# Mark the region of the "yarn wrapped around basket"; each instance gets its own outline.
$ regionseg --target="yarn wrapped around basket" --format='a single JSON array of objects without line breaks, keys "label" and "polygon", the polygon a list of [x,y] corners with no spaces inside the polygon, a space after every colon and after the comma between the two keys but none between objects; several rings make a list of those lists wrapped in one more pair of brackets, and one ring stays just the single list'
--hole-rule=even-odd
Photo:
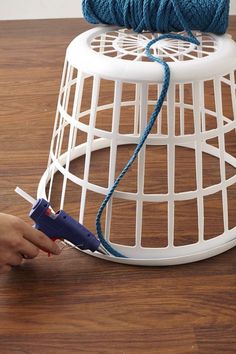
[{"label": "yarn wrapped around basket", "polygon": [[[110,243],[104,238],[101,222],[102,215],[109,201],[120,182],[134,163],[148,136],[161,110],[169,87],[171,74],[169,64],[151,53],[151,48],[154,43],[166,38],[171,38],[191,42],[197,46],[200,44],[198,40],[191,31],[196,30],[203,32],[209,32],[217,34],[222,34],[226,32],[228,26],[229,10],[230,0],[83,0],[82,6],[85,19],[90,23],[97,24],[116,25],[120,27],[125,27],[139,33],[145,31],[163,33],[156,37],[149,42],[146,47],[146,54],[149,59],[163,66],[163,83],[160,95],[158,99],[144,131],[130,159],[116,178],[113,185],[101,204],[97,213],[96,220],[96,225],[97,235],[105,249],[113,256],[118,257],[127,258],[125,256],[112,247]],[[183,31],[185,33],[172,33]]]},{"label": "yarn wrapped around basket", "polygon": [[202,32],[211,32],[217,34],[222,34],[226,32],[228,26],[229,10],[230,0],[83,0],[82,7],[84,16],[87,21],[94,24],[99,24],[115,25],[132,29],[136,32],[148,31],[153,32],[167,33],[172,32],[178,32],[183,30],[182,17],[190,30],[198,30]]}]

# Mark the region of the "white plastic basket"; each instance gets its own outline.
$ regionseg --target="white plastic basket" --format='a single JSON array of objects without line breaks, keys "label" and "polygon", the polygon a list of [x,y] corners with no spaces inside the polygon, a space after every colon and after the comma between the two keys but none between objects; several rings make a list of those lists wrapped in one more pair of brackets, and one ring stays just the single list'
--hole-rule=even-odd
[{"label": "white plastic basket", "polygon": [[[103,225],[105,237],[114,248],[128,257],[124,259],[97,254],[93,255],[118,262],[147,265],[167,265],[191,262],[214,256],[231,248],[236,245],[236,206],[235,211],[235,221],[228,218],[232,215],[231,191],[236,181],[236,156],[229,150],[233,140],[228,145],[228,134],[235,135],[236,121],[235,79],[236,61],[236,45],[229,35],[219,36],[208,34],[195,33],[201,44],[197,47],[191,43],[170,39],[160,40],[152,49],[153,53],[169,62],[171,73],[171,84],[161,113],[138,158],[138,162],[114,193],[113,199],[108,204]],[[163,78],[162,67],[146,58],[145,48],[149,40],[155,36],[148,33],[138,34],[123,29],[98,27],[79,35],[72,41],[67,50],[60,91],[48,167],[41,179],[37,196],[51,199],[55,208],[55,189],[60,192],[58,207],[67,209],[67,204],[72,197],[74,215],[95,233],[95,213],[112,184],[116,176],[125,165],[140,137],[159,94]],[[206,231],[206,224],[217,222],[219,216],[222,220],[220,227],[213,233]],[[197,225],[194,237],[185,227],[185,220],[190,218]],[[220,198],[220,210],[217,216],[212,214],[216,198]],[[123,216],[119,224],[119,212],[121,208],[127,211],[127,220]],[[195,186],[187,185],[191,172],[195,177]],[[126,227],[129,223],[127,230],[133,229],[133,235],[126,240]],[[120,148],[128,158],[120,161]],[[101,172],[107,177],[105,183],[100,176]],[[57,184],[59,174],[61,178],[61,189]],[[148,223],[149,235],[144,235]],[[195,208],[195,217],[191,216]],[[178,212],[180,205],[183,211]],[[115,227],[111,226],[115,219]]]}]

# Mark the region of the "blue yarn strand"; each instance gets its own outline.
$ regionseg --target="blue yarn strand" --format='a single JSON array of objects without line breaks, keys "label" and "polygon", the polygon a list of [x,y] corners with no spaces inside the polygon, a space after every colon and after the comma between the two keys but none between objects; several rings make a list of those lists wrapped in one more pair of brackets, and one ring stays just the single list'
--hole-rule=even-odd
[{"label": "blue yarn strand", "polygon": [[143,134],[130,159],[120,174],[116,179],[113,185],[109,191],[107,195],[103,201],[98,211],[96,218],[96,224],[97,234],[102,244],[107,250],[109,252],[114,256],[119,257],[125,257],[115,250],[105,239],[102,232],[101,225],[101,217],[105,208],[107,204],[111,198],[114,192],[121,180],[125,175],[133,164],[136,159],[146,140],[154,124],[161,109],[166,95],[169,87],[170,77],[170,72],[169,65],[165,62],[158,58],[153,56],[150,52],[151,46],[157,41],[164,38],[160,37],[149,42],[146,49],[148,57],[154,61],[158,62],[158,63],[162,64],[164,73],[164,79],[162,89],[159,97],[153,112]]},{"label": "blue yarn strand", "polygon": [[[155,123],[160,112],[167,94],[170,82],[170,69],[168,63],[157,57],[151,54],[151,47],[157,42],[164,39],[171,38],[190,42],[196,45],[200,45],[198,39],[193,35],[192,30],[197,30],[211,32],[218,34],[225,33],[228,25],[229,4],[229,0],[184,0],[180,1],[174,0],[104,0],[83,0],[83,10],[84,16],[87,21],[95,24],[99,23],[122,26],[127,28],[131,28],[136,32],[148,31],[165,33],[150,41],[146,47],[146,54],[149,59],[162,65],[163,69],[163,83],[160,95],[158,99],[145,129],[131,157],[119,175],[115,180],[107,195],[100,206],[96,218],[96,230],[101,243],[111,255],[121,258],[127,258],[111,246],[104,238],[101,223],[101,218],[104,210],[120,182],[131,167],[136,159]],[[176,32],[184,30],[188,35],[182,35],[166,32]]]}]

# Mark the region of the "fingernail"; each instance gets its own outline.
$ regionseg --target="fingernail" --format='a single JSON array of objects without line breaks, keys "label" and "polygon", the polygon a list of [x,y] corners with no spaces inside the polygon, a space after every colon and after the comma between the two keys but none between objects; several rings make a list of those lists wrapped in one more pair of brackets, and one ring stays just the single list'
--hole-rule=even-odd
[{"label": "fingernail", "polygon": [[58,255],[61,253],[61,249],[57,246],[55,248],[55,254]]},{"label": "fingernail", "polygon": [[53,247],[53,252],[55,255],[59,255],[61,253],[61,249],[60,248],[55,241]]},{"label": "fingernail", "polygon": [[65,245],[62,240],[56,240],[55,243],[60,249],[61,251],[65,246]]}]

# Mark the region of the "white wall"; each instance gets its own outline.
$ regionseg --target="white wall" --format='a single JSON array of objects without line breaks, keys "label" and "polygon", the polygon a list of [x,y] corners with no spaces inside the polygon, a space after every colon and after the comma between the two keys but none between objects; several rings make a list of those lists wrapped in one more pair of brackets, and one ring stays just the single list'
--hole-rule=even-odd
[{"label": "white wall", "polygon": [[0,0],[0,20],[23,19],[32,19],[55,18],[71,18],[82,17],[81,6],[82,0]]},{"label": "white wall", "polygon": [[236,12],[236,1],[235,0],[231,0],[231,14],[234,14],[235,16]]},{"label": "white wall", "polygon": [[[81,4],[82,0],[0,0],[0,20],[23,19],[31,19],[54,18],[73,18],[82,16],[81,9]],[[236,0],[231,0],[231,14],[236,14]]]}]

